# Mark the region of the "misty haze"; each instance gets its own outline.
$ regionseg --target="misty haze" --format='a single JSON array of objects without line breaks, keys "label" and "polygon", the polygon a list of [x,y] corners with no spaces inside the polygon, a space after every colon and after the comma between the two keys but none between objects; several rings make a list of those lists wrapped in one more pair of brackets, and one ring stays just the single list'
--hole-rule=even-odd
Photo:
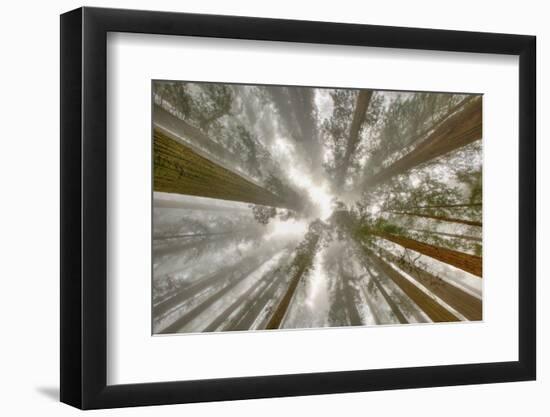
[{"label": "misty haze", "polygon": [[441,93],[153,81],[153,165],[154,169],[153,226],[152,329],[155,334],[309,328],[475,321],[482,319],[482,95]]}]

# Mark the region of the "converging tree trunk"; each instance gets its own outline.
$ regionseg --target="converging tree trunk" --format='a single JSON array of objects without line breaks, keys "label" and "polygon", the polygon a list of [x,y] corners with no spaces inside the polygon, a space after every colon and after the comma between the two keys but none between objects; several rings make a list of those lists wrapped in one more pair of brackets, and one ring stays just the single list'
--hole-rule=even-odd
[{"label": "converging tree trunk", "polygon": [[349,321],[348,325],[355,326],[361,325],[363,324],[357,308],[356,294],[356,290],[352,283],[352,277],[347,274],[344,268],[343,261],[341,257],[338,262],[338,274],[341,281],[342,287],[342,295],[346,308]]},{"label": "converging tree trunk", "polygon": [[239,296],[224,310],[202,331],[209,332],[217,331],[221,325],[231,319],[231,321],[235,320],[235,316],[242,317],[249,309],[253,305],[255,300],[272,281],[274,277],[274,271],[270,270],[249,287],[248,289]]},{"label": "converging tree trunk", "polygon": [[362,126],[365,121],[367,112],[373,93],[371,90],[364,90],[359,92],[356,103],[346,148],[341,164],[336,175],[336,183],[339,188],[344,182],[352,157],[359,143],[359,134]]},{"label": "converging tree trunk", "polygon": [[399,257],[382,248],[376,248],[382,258],[397,265],[402,270],[406,272],[435,295],[452,307],[469,320],[482,320],[482,300],[467,293],[455,286],[415,265],[412,260]]},{"label": "converging tree trunk", "polygon": [[321,148],[318,139],[317,127],[314,117],[314,109],[313,96],[311,90],[306,88],[293,88],[288,89],[293,112],[300,128],[300,139],[313,153],[312,157],[320,157]]},{"label": "converging tree trunk", "polygon": [[424,213],[409,212],[395,211],[385,211],[385,212],[394,214],[410,216],[428,218],[441,221],[468,225],[482,227],[482,222],[472,220],[440,216]]},{"label": "converging tree trunk", "polygon": [[482,138],[482,103],[481,99],[475,99],[465,105],[463,110],[453,115],[435,129],[426,139],[421,142],[411,151],[387,167],[382,169],[377,173],[367,178],[363,184],[363,189],[376,186],[387,181],[396,175],[403,173],[414,167],[469,144]]},{"label": "converging tree trunk", "polygon": [[459,321],[458,317],[457,317],[440,304],[430,297],[392,267],[386,262],[371,251],[367,249],[369,257],[377,268],[381,270],[386,275],[404,292],[417,304],[419,308],[423,311],[435,322],[444,322]]},{"label": "converging tree trunk", "polygon": [[[348,238],[352,240],[356,252],[362,261],[363,266],[368,274],[369,278],[382,296],[385,301],[389,306],[392,313],[400,324],[406,324],[409,322],[400,309],[381,283],[380,280],[372,270],[368,256],[365,249],[360,241],[350,233],[348,228]],[[365,289],[365,298],[370,309],[377,324],[380,324],[380,320],[371,300],[370,299],[370,295],[367,289]]]},{"label": "converging tree trunk", "polygon": [[202,235],[194,235],[187,237],[183,237],[164,240],[155,240],[153,243],[153,255],[158,258],[168,256],[181,256],[187,251],[195,248],[198,253],[202,247],[206,247],[210,243],[214,242],[220,244],[226,241],[235,240],[238,238],[252,236],[249,231],[246,230],[241,233],[237,232],[225,233],[221,234],[217,233],[210,233]]},{"label": "converging tree trunk", "polygon": [[468,96],[453,106],[442,116],[431,125],[422,130],[413,136],[406,146],[405,146],[400,150],[403,150],[409,146],[413,145],[414,143],[423,139],[430,133],[436,129],[443,123],[451,116],[473,99],[475,99],[475,96]]},{"label": "converging tree trunk", "polygon": [[[269,285],[253,298],[251,304],[246,306],[241,315],[232,320],[223,327],[222,331],[239,331],[252,329],[254,324],[254,328],[263,328],[261,321],[257,323],[258,318],[265,312],[271,302],[276,299],[276,295],[278,290],[287,283],[288,279],[285,273],[278,271],[270,278]],[[264,323],[270,318],[266,316],[263,320]]]},{"label": "converging tree trunk", "polygon": [[238,166],[242,164],[240,158],[228,149],[213,140],[200,129],[175,116],[157,104],[153,104],[153,119],[155,123],[155,128],[160,128],[175,133],[201,149],[211,156],[210,158],[219,160],[232,165]]},{"label": "converging tree trunk", "polygon": [[284,295],[278,304],[274,312],[266,326],[266,329],[278,329],[280,326],[285,316],[300,281],[305,272],[311,267],[320,236],[317,234],[310,239],[304,247],[298,249],[298,252],[291,268],[292,276],[289,282],[288,287]]},{"label": "converging tree trunk", "polygon": [[[380,282],[380,280],[374,274],[368,265],[368,258],[365,266],[370,278],[390,308],[393,314],[400,324],[407,324],[408,321],[403,314],[397,305],[387,292]],[[375,320],[380,320],[374,313],[374,309],[372,309],[372,303],[369,303],[369,307],[375,316]],[[366,296],[368,300],[369,295],[367,292]]]},{"label": "converging tree trunk", "polygon": [[416,232],[424,233],[428,234],[437,235],[454,238],[471,241],[481,242],[483,238],[475,236],[465,235],[464,235],[449,233],[440,232],[432,230],[408,228],[408,230]]},{"label": "converging tree trunk", "polygon": [[242,230],[232,230],[220,232],[202,233],[185,234],[181,234],[161,236],[153,236],[153,241],[165,241],[169,240],[170,241],[174,240],[174,241],[187,239],[194,238],[203,238],[207,237],[225,235],[244,232],[247,231],[244,229]]},{"label": "converging tree trunk", "polygon": [[317,172],[321,168],[322,158],[322,148],[319,141],[314,108],[314,98],[310,89],[297,87],[265,87],[281,118],[281,122],[297,145],[297,150],[301,155],[304,161],[306,161],[313,172]]},{"label": "converging tree trunk", "polygon": [[482,258],[478,256],[468,254],[432,245],[414,240],[409,238],[380,231],[372,231],[371,234],[422,254],[456,267],[479,277],[482,278]]},{"label": "converging tree trunk", "polygon": [[159,301],[153,304],[153,318],[156,320],[160,319],[163,315],[178,307],[187,301],[191,299],[210,287],[211,287],[223,282],[226,278],[234,275],[238,275],[241,271],[246,270],[247,266],[251,263],[251,259],[245,258],[232,265],[226,266],[215,272],[199,278],[191,282],[182,284],[177,288]]},{"label": "converging tree trunk", "polygon": [[222,280],[222,284],[217,287],[214,291],[200,302],[195,305],[158,333],[175,333],[188,324],[213,305],[217,301],[236,287],[240,283],[244,281],[247,277],[275,255],[265,256],[257,257],[251,261],[247,261],[244,269],[238,269],[232,272],[224,271]]},{"label": "converging tree trunk", "polygon": [[237,201],[275,207],[282,207],[294,210],[300,210],[293,202],[287,201],[266,189],[211,161],[182,143],[155,129],[154,134],[154,191],[191,195]]},{"label": "converging tree trunk", "polygon": [[404,207],[393,209],[388,209],[388,211],[399,210],[408,210],[423,209],[446,208],[462,208],[477,207],[481,207],[483,203],[467,203],[463,204],[450,204],[432,205],[416,206]]}]

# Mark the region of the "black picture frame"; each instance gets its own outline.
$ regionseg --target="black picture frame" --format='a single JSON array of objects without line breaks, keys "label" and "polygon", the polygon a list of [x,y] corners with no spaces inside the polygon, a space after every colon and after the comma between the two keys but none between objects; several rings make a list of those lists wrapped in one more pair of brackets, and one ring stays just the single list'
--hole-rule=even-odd
[{"label": "black picture frame", "polygon": [[[61,313],[61,401],[81,409],[89,409],[320,394],[532,380],[536,378],[536,93],[536,38],[532,36],[288,20],[84,7],[61,15]],[[516,55],[519,59],[519,339],[519,361],[489,363],[264,376],[107,386],[107,174],[106,49],[108,32],[120,32],[276,41]]]}]

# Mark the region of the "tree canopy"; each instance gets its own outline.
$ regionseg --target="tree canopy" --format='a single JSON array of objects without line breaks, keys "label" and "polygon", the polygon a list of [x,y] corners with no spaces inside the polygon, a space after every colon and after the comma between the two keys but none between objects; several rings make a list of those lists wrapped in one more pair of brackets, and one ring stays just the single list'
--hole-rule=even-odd
[{"label": "tree canopy", "polygon": [[153,83],[153,157],[154,179],[153,236],[153,329],[158,333],[247,330],[482,320],[482,96],[464,94],[158,81]]}]

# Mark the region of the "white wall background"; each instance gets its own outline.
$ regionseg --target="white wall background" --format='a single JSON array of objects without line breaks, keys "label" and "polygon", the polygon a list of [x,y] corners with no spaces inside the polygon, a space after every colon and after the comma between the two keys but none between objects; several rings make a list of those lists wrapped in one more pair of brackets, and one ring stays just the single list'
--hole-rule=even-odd
[{"label": "white wall background", "polygon": [[[0,99],[1,128],[0,174],[3,199],[0,211],[2,291],[0,297],[1,338],[0,349],[0,409],[3,415],[24,415],[34,413],[65,416],[78,414],[76,410],[57,402],[58,391],[59,231],[59,13],[81,6],[78,1],[62,0],[53,4],[46,2],[9,2],[3,5],[1,24]],[[294,0],[262,2],[251,0],[203,0],[190,2],[159,0],[89,1],[86,5],[205,13],[228,14],[375,24],[531,34],[538,36],[538,49],[539,229],[538,257],[542,260],[550,249],[550,220],[541,214],[550,210],[550,191],[543,189],[550,176],[550,164],[542,165],[550,153],[549,143],[543,143],[542,138],[550,133],[547,120],[542,120],[550,95],[550,85],[541,75],[548,71],[550,34],[544,2],[525,0],[517,2],[467,0],[445,4],[439,1],[394,1],[360,2],[349,0],[311,2]],[[546,277],[550,272],[548,264],[540,262],[538,291],[539,335],[538,381],[534,382],[291,398],[99,411],[96,415],[197,415],[201,416],[296,415],[307,413],[322,415],[347,414],[449,416],[482,415],[548,415],[550,408],[547,394],[550,389],[550,363],[547,356],[550,340],[550,303],[543,302],[550,294],[550,285]]]}]

